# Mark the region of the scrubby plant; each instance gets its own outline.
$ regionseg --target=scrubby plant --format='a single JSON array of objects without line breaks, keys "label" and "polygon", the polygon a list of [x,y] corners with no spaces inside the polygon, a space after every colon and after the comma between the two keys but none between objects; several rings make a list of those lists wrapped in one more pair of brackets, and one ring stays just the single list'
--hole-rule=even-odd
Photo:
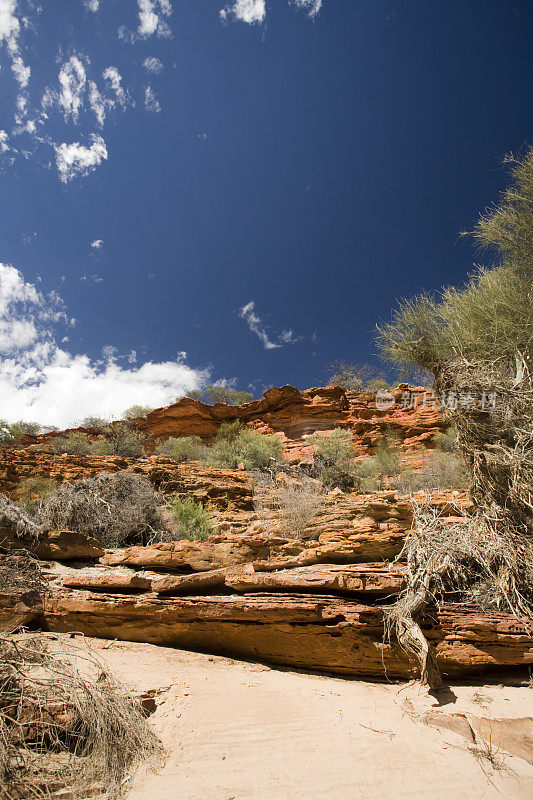
[{"label": "scrubby plant", "polygon": [[85,478],[69,483],[62,484],[45,498],[38,519],[44,527],[51,529],[68,529],[96,537],[105,547],[120,547],[139,544],[144,545],[159,538],[165,527],[159,511],[160,500],[152,485],[145,477],[124,470],[113,475],[100,474],[93,478]]},{"label": "scrubby plant", "polygon": [[[501,566],[499,586],[493,585],[494,595],[504,599],[501,604],[518,615],[533,608],[533,582],[530,569],[523,569],[519,562],[507,559],[505,554],[533,538],[533,400],[533,148],[522,158],[509,157],[512,180],[499,201],[478,222],[473,235],[481,247],[492,247],[499,257],[495,266],[478,268],[462,288],[449,287],[435,297],[426,293],[402,303],[390,322],[379,327],[379,339],[383,355],[397,365],[422,368],[434,375],[434,391],[443,398],[444,419],[457,430],[457,447],[470,469],[472,496],[477,506],[476,523],[489,539],[499,540],[494,564]],[[422,551],[411,580],[408,595],[391,614],[399,641],[419,659],[423,676],[427,676],[431,653],[415,618],[438,594],[440,576],[428,554]],[[480,551],[472,546],[469,561],[470,578],[475,579]],[[444,561],[444,571],[454,569],[450,561]],[[446,551],[447,529],[441,530]],[[435,684],[439,678],[433,674],[427,681]],[[530,564],[531,551],[523,557]]]},{"label": "scrubby plant", "polygon": [[24,479],[19,482],[17,489],[18,504],[31,516],[35,516],[38,512],[47,496],[57,487],[57,482],[52,478],[44,476],[36,475]]},{"label": "scrubby plant", "polygon": [[303,476],[298,480],[288,477],[266,490],[256,491],[254,495],[254,507],[255,511],[265,527],[274,525],[281,535],[291,538],[303,538],[306,529],[320,510],[323,500],[321,488],[317,481]]},{"label": "scrubby plant", "polygon": [[177,495],[169,502],[169,509],[177,528],[178,538],[193,540],[204,541],[213,533],[213,521],[210,514],[201,503],[196,502],[193,498],[189,497],[184,498]]},{"label": "scrubby plant", "polygon": [[100,431],[104,428],[109,424],[109,420],[107,419],[96,416],[87,416],[81,421],[80,426],[86,428],[93,428]]},{"label": "scrubby plant", "polygon": [[0,634],[0,797],[5,800],[62,796],[77,800],[96,795],[103,800],[116,800],[123,796],[136,766],[145,760],[153,769],[162,766],[164,752],[160,742],[152,731],[142,709],[99,661],[87,645],[61,644],[41,633],[37,636],[12,637]]},{"label": "scrubby plant", "polygon": [[340,359],[330,364],[328,386],[339,386],[343,388],[347,391],[376,391],[380,388],[389,388],[389,384],[386,382],[384,373],[367,364],[356,364]]},{"label": "scrubby plant", "polygon": [[459,456],[448,451],[442,451],[438,449],[427,451],[426,462],[422,468],[416,471],[411,469],[402,470],[395,482],[393,487],[406,494],[422,490],[447,489],[457,490],[469,488],[469,474],[464,460]]},{"label": "scrubby plant", "polygon": [[253,399],[253,393],[235,389],[230,386],[224,386],[208,385],[200,390],[193,390],[189,392],[188,397],[192,399],[196,399],[208,404],[222,403],[230,405],[239,405],[251,402]]},{"label": "scrubby plant", "polygon": [[23,548],[3,552],[0,546],[0,592],[11,593],[33,593],[38,601],[38,596],[43,594],[46,586],[38,559]]},{"label": "scrubby plant", "polygon": [[0,446],[5,446],[15,444],[25,435],[38,435],[42,430],[42,426],[38,423],[34,422],[18,421],[9,423],[4,420],[0,420]]},{"label": "scrubby plant", "polygon": [[282,459],[283,444],[278,436],[261,434],[256,430],[244,427],[240,422],[236,421],[231,423],[225,423],[221,425],[214,440],[213,446],[209,449],[206,458],[212,465],[236,469],[241,463],[246,470],[266,468],[272,462]]},{"label": "scrubby plant", "polygon": [[[40,528],[36,521],[31,518],[25,510],[20,507],[4,494],[0,493],[0,529],[6,530],[8,534],[17,539],[28,539],[37,541],[39,536]],[[2,543],[2,535],[0,531],[0,547]]]},{"label": "scrubby plant", "polygon": [[307,441],[314,446],[315,451],[313,459],[312,472],[313,476],[319,479],[323,485],[329,488],[336,488],[347,489],[359,485],[359,476],[353,462],[356,452],[353,445],[351,433],[337,426],[328,436],[322,436],[318,434],[308,437]]},{"label": "scrubby plant", "polygon": [[139,457],[145,454],[144,447],[144,436],[138,431],[125,422],[118,422],[107,426],[103,430],[103,437],[94,442],[92,448],[93,453],[101,455],[114,455],[126,457]]},{"label": "scrubby plant", "polygon": [[366,491],[371,491],[375,489],[383,489],[394,484],[401,471],[400,442],[398,435],[393,430],[388,430],[378,441],[374,454],[371,458],[358,464],[358,471],[361,477],[361,488]]},{"label": "scrubby plant", "polygon": [[452,453],[457,450],[457,432],[452,427],[448,427],[446,430],[433,436],[433,442],[435,445],[436,449],[442,452]]},{"label": "scrubby plant", "polygon": [[52,447],[55,452],[62,454],[64,453],[72,455],[90,455],[93,451],[93,442],[83,433],[74,431],[69,433],[65,436],[61,437],[55,437],[52,441]]},{"label": "scrubby plant", "polygon": [[366,390],[370,392],[376,392],[380,390],[386,390],[390,389],[389,383],[385,380],[381,378],[375,378],[368,382],[366,386]]},{"label": "scrubby plant", "polygon": [[203,443],[200,437],[196,436],[185,436],[183,437],[171,437],[161,443],[155,448],[155,454],[168,457],[180,462],[195,461],[200,461],[207,457],[207,448]]},{"label": "scrubby plant", "polygon": [[136,404],[138,405],[133,405],[124,411],[122,415],[122,419],[125,420],[133,419],[146,416],[148,414],[154,409],[149,406],[142,405]]}]

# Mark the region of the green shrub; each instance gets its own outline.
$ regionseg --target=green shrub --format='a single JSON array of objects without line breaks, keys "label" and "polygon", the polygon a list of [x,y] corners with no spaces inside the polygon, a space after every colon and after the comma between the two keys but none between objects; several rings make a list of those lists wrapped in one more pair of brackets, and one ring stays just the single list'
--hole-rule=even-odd
[{"label": "green shrub", "polygon": [[13,423],[8,423],[4,420],[0,420],[0,446],[5,446],[15,444],[25,435],[38,435],[42,430],[42,426],[38,423],[33,422],[17,421]]},{"label": "green shrub", "polygon": [[169,508],[174,519],[178,526],[180,538],[201,541],[205,541],[213,532],[213,522],[211,516],[201,503],[196,502],[191,497],[183,498],[175,496],[169,504]]},{"label": "green shrub", "polygon": [[56,453],[76,455],[87,455],[93,453],[93,443],[83,434],[79,432],[70,432],[67,436],[54,438],[52,442],[52,448]]},{"label": "green shrub", "polygon": [[428,451],[427,462],[423,468],[417,471],[411,470],[405,470],[398,477],[394,487],[404,494],[424,490],[450,489],[454,490],[467,489],[469,485],[469,475],[464,461],[452,453],[438,450]]},{"label": "green shrub", "polygon": [[154,452],[158,455],[166,456],[179,462],[196,461],[202,460],[206,457],[207,449],[199,436],[185,436],[183,437],[171,437],[157,446]]},{"label": "green shrub", "polygon": [[109,420],[95,416],[89,416],[84,418],[80,424],[81,427],[88,428],[93,428],[98,430],[102,430],[109,424]]},{"label": "green shrub", "polygon": [[369,459],[360,463],[357,468],[361,478],[361,488],[365,491],[371,491],[375,489],[382,489],[393,483],[393,479],[401,473],[400,450],[400,442],[398,437],[394,432],[389,430],[378,442],[373,456]]},{"label": "green shrub", "polygon": [[312,472],[326,487],[346,489],[356,486],[359,481],[357,471],[353,463],[356,452],[353,446],[351,432],[336,427],[330,435],[326,437],[315,434],[306,440],[315,447]]},{"label": "green shrub", "polygon": [[282,458],[283,444],[277,435],[263,435],[252,429],[244,427],[237,421],[234,422],[222,424],[215,438],[213,446],[208,450],[206,460],[213,465],[236,469],[241,463],[246,470],[266,468],[273,460],[277,461]]},{"label": "green shrub", "polygon": [[239,405],[251,402],[253,399],[253,393],[239,390],[226,386],[208,385],[201,390],[193,390],[189,392],[189,398],[198,400],[208,404],[222,403],[230,405]]},{"label": "green shrub", "polygon": [[390,389],[390,385],[383,379],[379,378],[375,378],[367,383],[366,390],[370,392],[376,392],[380,390],[386,390]]},{"label": "green shrub", "polygon": [[456,442],[457,434],[454,428],[449,428],[445,431],[434,435],[433,440],[436,446],[437,450],[447,453],[453,453],[456,449]]},{"label": "green shrub", "polygon": [[123,412],[122,417],[123,420],[135,419],[136,418],[143,417],[150,413],[154,409],[151,407],[137,404],[130,407]]},{"label": "green shrub", "polygon": [[95,442],[92,447],[92,452],[101,455],[116,455],[126,457],[138,457],[144,455],[144,436],[139,432],[125,423],[116,423],[106,426],[103,431],[105,438],[100,439]]},{"label": "green shrub", "polygon": [[24,509],[29,515],[34,516],[38,512],[46,498],[56,489],[57,483],[54,479],[37,475],[21,480],[17,487],[18,505]]}]

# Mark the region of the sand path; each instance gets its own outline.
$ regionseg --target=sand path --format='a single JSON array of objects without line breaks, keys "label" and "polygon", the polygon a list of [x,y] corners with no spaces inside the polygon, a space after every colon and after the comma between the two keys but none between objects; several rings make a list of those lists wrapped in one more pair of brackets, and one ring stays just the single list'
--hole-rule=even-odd
[{"label": "sand path", "polygon": [[430,710],[448,714],[465,713],[494,719],[533,716],[533,690],[527,687],[457,686],[439,702],[414,685],[375,684],[280,670],[257,664],[143,644],[90,640],[115,673],[133,690],[158,690],[157,709],[150,718],[169,755],[162,772],[150,776],[141,771],[136,777],[129,800],[367,800],[396,800],[426,798],[433,800],[484,800],[533,797],[533,767],[521,757],[495,752],[504,769],[494,769],[486,759],[474,757],[462,735],[423,724],[419,716]]}]

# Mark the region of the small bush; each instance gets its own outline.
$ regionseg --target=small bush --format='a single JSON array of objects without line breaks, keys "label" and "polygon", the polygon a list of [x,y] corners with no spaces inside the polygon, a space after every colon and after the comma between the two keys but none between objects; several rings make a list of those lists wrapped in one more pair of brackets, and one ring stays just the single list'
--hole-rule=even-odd
[{"label": "small bush", "polygon": [[79,432],[73,432],[64,437],[55,437],[52,441],[52,448],[56,453],[74,455],[90,455],[93,451],[93,443],[83,434]]},{"label": "small bush", "polygon": [[457,432],[452,428],[448,428],[447,430],[441,433],[434,435],[433,440],[438,450],[442,452],[451,453],[456,450],[456,444]]},{"label": "small bush", "polygon": [[92,445],[92,452],[101,455],[116,455],[126,457],[139,457],[145,454],[144,447],[144,436],[139,432],[125,423],[117,423],[106,426],[103,431],[105,438],[99,439]]},{"label": "small bush", "polygon": [[80,426],[87,428],[93,428],[99,431],[104,429],[109,423],[109,420],[100,417],[94,416],[87,416],[81,421]]},{"label": "small bush", "polygon": [[370,392],[376,392],[380,390],[386,390],[390,389],[390,386],[386,380],[379,378],[377,378],[370,381],[369,382],[366,387],[366,390]]},{"label": "small bush", "polygon": [[328,383],[329,386],[339,386],[343,388],[347,391],[376,391],[379,389],[388,389],[389,385],[385,380],[384,373],[367,364],[352,364],[341,359],[330,364],[330,371]]},{"label": "small bush", "polygon": [[304,478],[299,481],[286,478],[282,483],[269,491],[257,494],[254,500],[254,508],[265,527],[274,524],[281,534],[290,538],[303,538],[305,530],[319,511],[322,503],[322,494],[314,480]]},{"label": "small bush", "polygon": [[101,474],[93,478],[85,478],[60,486],[45,498],[39,518],[43,526],[50,529],[68,529],[96,537],[106,547],[119,547],[139,544],[144,545],[161,537],[161,532],[165,527],[158,510],[159,498],[146,477],[123,471],[113,475]]},{"label": "small bush", "polygon": [[358,469],[361,479],[361,488],[365,491],[371,491],[378,488],[383,489],[392,484],[401,471],[400,452],[400,442],[396,434],[392,431],[388,431],[378,442],[374,455],[369,459],[360,463]]},{"label": "small bush", "polygon": [[34,517],[38,512],[47,496],[57,487],[57,483],[54,479],[36,475],[20,481],[17,488],[18,504],[29,514]]},{"label": "small bush", "polygon": [[25,435],[37,435],[42,431],[42,427],[39,423],[31,422],[19,421],[12,423],[8,423],[4,420],[0,420],[0,446],[6,446],[15,444]]},{"label": "small bush", "polygon": [[0,562],[0,592],[13,593],[23,593],[32,592],[43,595],[46,585],[45,581],[42,575],[38,559],[32,555],[27,550],[22,549],[12,550],[2,554]]},{"label": "small bush", "polygon": [[238,390],[228,386],[221,386],[209,385],[201,390],[194,390],[189,392],[189,398],[198,400],[208,404],[222,403],[230,405],[239,405],[251,402],[253,399],[253,394],[249,392]]},{"label": "small bush", "polygon": [[183,498],[175,496],[169,504],[169,508],[174,519],[178,527],[178,532],[179,538],[200,541],[205,541],[213,532],[213,522],[211,516],[201,503],[196,502],[191,497]]},{"label": "small bush", "polygon": [[207,449],[199,436],[186,436],[184,437],[171,437],[157,446],[154,452],[158,455],[169,457],[179,462],[200,461],[206,457],[207,453]]},{"label": "small bush", "polygon": [[312,470],[312,474],[321,481],[323,485],[329,488],[336,488],[347,489],[356,486],[359,480],[356,468],[353,463],[356,452],[353,446],[351,433],[340,428],[335,428],[330,435],[326,437],[315,434],[306,440],[314,446],[315,451]]},{"label": "small bush", "polygon": [[394,487],[406,494],[422,490],[449,489],[456,490],[469,488],[469,474],[464,462],[460,457],[449,452],[436,450],[428,452],[426,465],[418,471],[410,470],[403,471],[399,476]]},{"label": "small bush", "polygon": [[148,414],[154,409],[150,406],[138,405],[134,405],[124,411],[122,415],[122,419],[125,420],[133,419],[146,416]]},{"label": "small bush", "polygon": [[18,539],[28,539],[37,541],[39,536],[40,529],[38,524],[21,508],[4,494],[0,494],[0,547],[2,543],[2,536],[1,529],[5,529],[10,534]]},{"label": "small bush", "polygon": [[212,465],[236,469],[241,463],[246,470],[266,468],[272,461],[281,460],[283,451],[283,444],[277,435],[263,435],[252,429],[243,427],[237,420],[236,422],[222,424],[215,438],[213,446],[209,449],[206,459]]}]

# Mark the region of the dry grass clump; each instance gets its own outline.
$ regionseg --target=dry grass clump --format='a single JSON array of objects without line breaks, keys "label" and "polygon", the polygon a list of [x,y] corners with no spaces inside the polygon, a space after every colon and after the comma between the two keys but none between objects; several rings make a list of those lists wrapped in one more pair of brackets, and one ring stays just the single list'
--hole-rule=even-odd
[{"label": "dry grass clump", "polygon": [[5,551],[0,547],[0,592],[10,593],[29,592],[36,592],[41,595],[44,591],[45,584],[37,558],[24,549]]},{"label": "dry grass clump", "polygon": [[53,653],[46,638],[42,636],[15,638],[0,635],[0,799],[5,800],[51,797],[60,792],[75,800],[87,797],[116,798],[123,794],[136,766],[145,760],[155,767],[162,763],[163,750],[161,744],[149,726],[141,709],[113,677],[106,672],[93,654],[85,647],[55,647]]},{"label": "dry grass clump", "polygon": [[[0,493],[0,527],[5,529],[16,538],[21,539],[29,539],[37,541],[40,529],[37,523],[23,510],[3,494]],[[0,546],[2,536],[0,531]]]},{"label": "dry grass clump", "polygon": [[295,479],[279,476],[283,479],[267,493],[256,495],[254,502],[255,511],[265,527],[275,525],[280,534],[292,538],[304,538],[306,529],[310,523],[319,511],[322,503],[322,493],[318,487],[318,481],[307,478]]},{"label": "dry grass clump", "polygon": [[43,527],[50,529],[67,529],[97,537],[105,547],[116,547],[139,544],[145,545],[158,539],[158,535],[165,527],[158,508],[160,500],[151,483],[145,477],[125,471],[113,475],[103,474],[62,485],[46,497],[39,518]]},{"label": "dry grass clump", "polygon": [[406,561],[407,588],[397,601],[386,610],[386,624],[389,633],[394,632],[401,645],[420,661],[422,682],[434,687],[440,685],[440,675],[432,652],[416,620],[426,607],[445,598],[474,603],[485,609],[491,608],[510,612],[519,618],[530,618],[533,614],[533,541],[525,535],[512,534],[480,515],[465,518],[460,507],[456,507],[457,517],[443,517],[435,508],[414,504],[412,529],[397,560]]}]

